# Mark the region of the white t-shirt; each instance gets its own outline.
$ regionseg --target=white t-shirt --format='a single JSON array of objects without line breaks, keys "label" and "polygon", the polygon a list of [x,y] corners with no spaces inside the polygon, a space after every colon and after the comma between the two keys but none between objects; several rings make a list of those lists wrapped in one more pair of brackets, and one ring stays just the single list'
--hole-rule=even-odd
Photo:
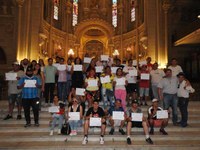
[{"label": "white t-shirt", "polygon": [[179,83],[179,86],[177,94],[179,98],[180,97],[189,98],[189,93],[193,93],[195,90],[191,87],[193,86],[186,86],[186,81],[181,81],[183,82]]},{"label": "white t-shirt", "polygon": [[[117,85],[117,84],[116,82],[115,89],[116,90],[121,89],[122,90],[126,90],[125,85]],[[116,81],[117,79],[121,79],[117,77],[114,77],[114,81]],[[124,78],[125,82],[127,80],[126,77],[121,77],[122,78]]]},{"label": "white t-shirt", "polygon": [[178,66],[173,67],[175,66],[170,66],[167,68],[172,70],[172,76],[176,76],[181,72],[183,72],[182,68],[180,67],[182,66],[176,65]]},{"label": "white t-shirt", "polygon": [[160,69],[156,69],[158,70],[152,70],[150,71],[151,79],[151,84],[154,85],[158,85],[158,84],[165,75],[164,71]]}]

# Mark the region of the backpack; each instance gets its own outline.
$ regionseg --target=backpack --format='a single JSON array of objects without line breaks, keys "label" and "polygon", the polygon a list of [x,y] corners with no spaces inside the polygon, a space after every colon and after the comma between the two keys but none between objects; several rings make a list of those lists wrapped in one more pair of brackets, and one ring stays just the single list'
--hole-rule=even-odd
[{"label": "backpack", "polygon": [[65,121],[63,125],[61,130],[61,134],[65,135],[69,135],[71,132],[71,128],[68,122]]}]

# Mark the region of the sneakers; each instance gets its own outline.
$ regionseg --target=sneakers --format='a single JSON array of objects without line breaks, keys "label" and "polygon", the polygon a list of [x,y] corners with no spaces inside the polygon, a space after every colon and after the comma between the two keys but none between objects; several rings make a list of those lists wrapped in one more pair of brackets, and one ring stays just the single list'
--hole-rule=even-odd
[{"label": "sneakers", "polygon": [[34,127],[35,125],[35,127],[39,127],[39,123],[35,123]]},{"label": "sneakers", "polygon": [[153,144],[153,142],[150,137],[146,139],[146,142],[150,144]]},{"label": "sneakers", "polygon": [[7,120],[13,118],[12,116],[8,114],[3,120]]},{"label": "sneakers", "polygon": [[114,131],[114,127],[113,129],[112,127],[109,133],[111,135],[113,135]]},{"label": "sneakers", "polygon": [[160,132],[164,135],[168,135],[168,134],[164,129],[160,129]]},{"label": "sneakers", "polygon": [[61,133],[61,129],[58,129],[57,134],[60,135]]},{"label": "sneakers", "polygon": [[152,135],[154,134],[154,130],[155,129],[151,128],[149,134]]},{"label": "sneakers", "polygon": [[53,136],[53,134],[54,130],[51,130],[49,135],[52,136]]},{"label": "sneakers", "polygon": [[123,129],[121,128],[119,128],[119,132],[123,135],[125,135],[125,133]]},{"label": "sneakers", "polygon": [[70,136],[72,136],[77,135],[77,131],[75,130],[71,130]]},{"label": "sneakers", "polygon": [[104,144],[104,139],[101,135],[100,140],[100,144]]},{"label": "sneakers", "polygon": [[30,125],[32,124],[28,123],[23,126],[26,128],[32,126]]},{"label": "sneakers", "polygon": [[84,145],[88,143],[88,137],[85,136],[82,142],[83,146]]},{"label": "sneakers", "polygon": [[130,145],[131,145],[132,141],[131,143],[131,140],[129,136],[127,139],[127,144]]},{"label": "sneakers", "polygon": [[21,115],[17,115],[17,120],[21,120],[22,118],[22,116]]}]

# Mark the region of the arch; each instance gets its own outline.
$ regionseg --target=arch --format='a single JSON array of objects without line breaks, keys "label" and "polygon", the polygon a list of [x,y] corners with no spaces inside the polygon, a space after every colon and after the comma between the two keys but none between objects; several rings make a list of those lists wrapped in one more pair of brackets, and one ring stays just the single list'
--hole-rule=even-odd
[{"label": "arch", "polygon": [[0,64],[6,64],[7,60],[4,50],[0,45]]}]

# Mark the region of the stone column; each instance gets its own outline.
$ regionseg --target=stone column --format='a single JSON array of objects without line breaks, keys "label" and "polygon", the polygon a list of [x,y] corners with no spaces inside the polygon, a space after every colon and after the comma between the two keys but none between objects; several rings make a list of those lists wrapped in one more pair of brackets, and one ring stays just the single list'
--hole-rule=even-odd
[{"label": "stone column", "polygon": [[118,3],[118,8],[119,14],[118,12],[120,19],[120,29],[121,27],[120,32],[120,50],[121,58],[120,56],[121,61],[123,61],[122,58],[123,60],[125,53],[124,55],[123,46],[123,1],[121,0],[119,4]]},{"label": "stone column", "polygon": [[139,54],[140,56],[139,51],[140,53],[139,48],[139,28],[138,30],[139,26],[139,13],[138,0],[135,0],[135,11],[136,25],[136,31],[135,46],[135,53],[136,59],[139,65]]}]

